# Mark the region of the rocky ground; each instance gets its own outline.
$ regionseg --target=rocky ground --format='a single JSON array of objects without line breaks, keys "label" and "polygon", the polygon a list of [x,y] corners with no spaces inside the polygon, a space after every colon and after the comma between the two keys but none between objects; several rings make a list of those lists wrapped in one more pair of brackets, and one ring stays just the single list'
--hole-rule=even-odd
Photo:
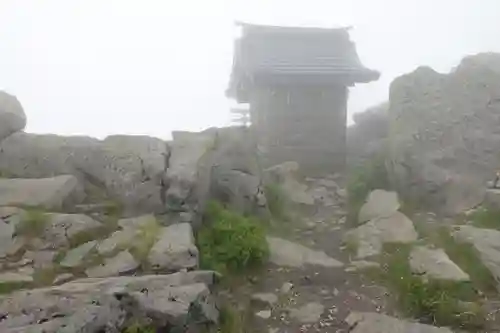
[{"label": "rocky ground", "polygon": [[[349,201],[344,176],[332,175],[320,179],[302,178],[296,162],[288,162],[263,170],[251,132],[245,128],[212,129],[199,133],[175,132],[170,142],[151,137],[118,135],[102,139],[24,133],[27,118],[18,99],[0,91],[0,295],[0,333],[100,333],[205,332],[218,330],[223,333],[348,332],[361,333],[432,332],[500,332],[498,285],[500,278],[500,190],[487,190],[483,183],[498,165],[496,117],[499,71],[487,64],[499,56],[488,54],[465,59],[456,70],[445,76],[425,67],[393,81],[390,102],[372,110],[349,131],[351,162],[369,161],[385,152],[389,142],[391,150],[374,173],[367,172],[362,179],[363,198],[354,205]],[[266,228],[268,235],[260,239],[270,252],[260,269],[222,277],[217,272],[200,270],[202,256],[195,237],[205,226],[204,213],[208,202],[218,201],[245,221],[246,214],[272,223]],[[277,216],[269,196],[269,185],[279,190],[286,205]],[[391,180],[402,196],[375,185]],[[434,203],[411,208],[405,197]]]}]

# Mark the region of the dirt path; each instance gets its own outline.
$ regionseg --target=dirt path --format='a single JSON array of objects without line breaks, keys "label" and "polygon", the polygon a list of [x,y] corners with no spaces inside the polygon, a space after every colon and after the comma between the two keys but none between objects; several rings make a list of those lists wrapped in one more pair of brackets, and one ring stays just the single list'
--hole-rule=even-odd
[{"label": "dirt path", "polygon": [[[344,267],[327,268],[309,265],[297,268],[280,267],[270,264],[260,273],[237,282],[231,296],[240,306],[242,311],[246,313],[245,319],[246,325],[244,332],[268,332],[272,333],[299,332],[348,332],[348,327],[344,320],[351,311],[377,312],[394,315],[390,301],[384,288],[376,285],[363,275],[350,269],[350,254],[342,245],[342,236],[348,228],[345,224],[345,213],[341,207],[317,205],[303,210],[290,224],[281,227],[275,235],[316,250],[324,251],[328,255],[344,263]],[[272,305],[259,306],[250,299],[256,293],[268,293],[278,296],[278,301]],[[293,286],[289,292],[285,290]]]}]

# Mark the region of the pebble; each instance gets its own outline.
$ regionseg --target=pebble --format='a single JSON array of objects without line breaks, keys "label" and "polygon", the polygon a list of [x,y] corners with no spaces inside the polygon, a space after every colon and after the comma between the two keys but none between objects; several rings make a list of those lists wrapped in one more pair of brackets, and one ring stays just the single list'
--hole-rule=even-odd
[{"label": "pebble", "polygon": [[285,282],[282,286],[280,290],[280,291],[282,294],[286,294],[290,292],[293,287],[293,284],[289,282]]},{"label": "pebble", "polygon": [[262,310],[264,311],[260,311],[256,313],[256,316],[263,319],[269,319],[271,316],[271,310]]}]

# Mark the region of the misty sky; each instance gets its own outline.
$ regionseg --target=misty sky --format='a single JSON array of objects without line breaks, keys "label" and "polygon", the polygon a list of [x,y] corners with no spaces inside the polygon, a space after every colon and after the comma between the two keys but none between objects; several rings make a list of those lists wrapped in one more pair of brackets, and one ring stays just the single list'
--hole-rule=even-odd
[{"label": "misty sky", "polygon": [[223,97],[231,68],[233,40],[236,34],[232,21],[240,20],[279,25],[338,26],[353,25],[351,37],[356,43],[361,59],[366,66],[382,71],[382,78],[377,82],[356,87],[350,92],[349,113],[360,111],[387,98],[389,84],[394,77],[412,70],[419,65],[429,65],[439,71],[449,71],[464,55],[486,51],[500,51],[500,0],[494,0],[191,0],[0,0],[0,89],[16,95],[22,103],[28,116],[28,131],[38,133],[85,134],[101,137],[115,133],[144,134],[168,138],[172,130],[195,130],[228,124],[230,103]]}]

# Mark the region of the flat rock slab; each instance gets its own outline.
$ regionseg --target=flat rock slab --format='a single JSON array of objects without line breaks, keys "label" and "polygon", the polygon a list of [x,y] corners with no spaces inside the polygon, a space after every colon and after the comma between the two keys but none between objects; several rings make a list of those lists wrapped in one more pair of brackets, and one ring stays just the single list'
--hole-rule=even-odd
[{"label": "flat rock slab", "polygon": [[325,309],[323,305],[319,303],[312,302],[298,308],[290,310],[290,317],[301,323],[314,323],[318,322]]},{"label": "flat rock slab", "polygon": [[500,231],[489,229],[478,228],[471,226],[466,225],[455,227],[453,234],[454,237],[457,241],[471,244],[479,254],[480,259],[486,268],[487,267],[493,276],[498,280],[500,280]]},{"label": "flat rock slab", "polygon": [[357,258],[364,258],[380,254],[384,243],[400,243],[404,244],[411,243],[417,240],[418,235],[411,220],[403,214],[396,211],[391,216],[372,220],[354,229],[347,232],[344,236],[344,241],[357,246]]},{"label": "flat rock slab", "polygon": [[441,328],[429,325],[405,321],[385,315],[376,313],[369,313],[353,312],[344,320],[353,328],[348,332],[355,333],[453,333],[449,328]]},{"label": "flat rock slab", "polygon": [[59,265],[66,267],[73,268],[82,265],[84,260],[91,251],[96,247],[97,243],[96,241],[90,241],[68,251],[66,255]]},{"label": "flat rock slab", "polygon": [[79,191],[78,181],[76,177],[69,175],[63,175],[50,178],[30,179],[0,179],[0,206],[26,206],[41,207],[47,209],[60,209],[66,204],[77,204],[83,197]]},{"label": "flat rock slab", "polygon": [[123,229],[138,229],[146,226],[152,223],[156,223],[156,218],[155,216],[151,214],[146,214],[148,215],[143,215],[129,218],[121,219],[118,221],[118,225]]},{"label": "flat rock slab", "polygon": [[97,247],[98,254],[104,255],[112,252],[119,248],[128,247],[132,243],[134,239],[138,234],[137,230],[130,228],[126,228],[126,229],[113,232],[110,237],[100,242]]},{"label": "flat rock slab", "polygon": [[28,251],[24,254],[23,258],[32,262],[34,267],[38,269],[48,268],[52,266],[57,253],[56,251],[51,251],[44,250],[40,251]]},{"label": "flat rock slab", "polygon": [[299,244],[284,239],[273,237],[267,237],[267,241],[270,249],[270,262],[280,266],[298,267],[302,267],[306,265],[313,265],[327,267],[342,267],[343,263],[335,259],[330,257],[324,251],[316,251]]},{"label": "flat rock slab", "polygon": [[375,219],[389,217],[395,213],[400,207],[398,196],[397,192],[391,192],[383,190],[374,190],[369,194],[365,203],[361,208],[358,215],[358,222],[363,223]]},{"label": "flat rock slab", "polygon": [[465,281],[469,281],[470,279],[469,275],[465,272],[448,257],[444,250],[440,249],[433,249],[423,246],[417,246],[411,250],[409,261],[412,272],[421,275],[426,279],[435,280],[444,280],[460,282]]},{"label": "flat rock slab", "polygon": [[198,266],[198,250],[194,242],[193,230],[190,224],[186,223],[178,223],[161,229],[158,240],[151,249],[148,256],[148,260],[153,269],[163,271],[171,271],[186,268],[192,268]]},{"label": "flat rock slab", "polygon": [[269,306],[271,306],[278,302],[278,298],[275,294],[271,293],[255,293],[257,294],[253,294],[251,298],[252,302],[256,303],[260,305]]},{"label": "flat rock slab", "polygon": [[123,251],[113,257],[106,259],[104,264],[99,266],[90,268],[85,271],[88,277],[104,277],[117,276],[123,274],[132,272],[136,270],[140,265],[128,251]]},{"label": "flat rock slab", "polygon": [[2,272],[4,273],[0,273],[0,284],[19,283],[29,283],[33,282],[33,278],[30,274],[26,274],[26,272]]}]

